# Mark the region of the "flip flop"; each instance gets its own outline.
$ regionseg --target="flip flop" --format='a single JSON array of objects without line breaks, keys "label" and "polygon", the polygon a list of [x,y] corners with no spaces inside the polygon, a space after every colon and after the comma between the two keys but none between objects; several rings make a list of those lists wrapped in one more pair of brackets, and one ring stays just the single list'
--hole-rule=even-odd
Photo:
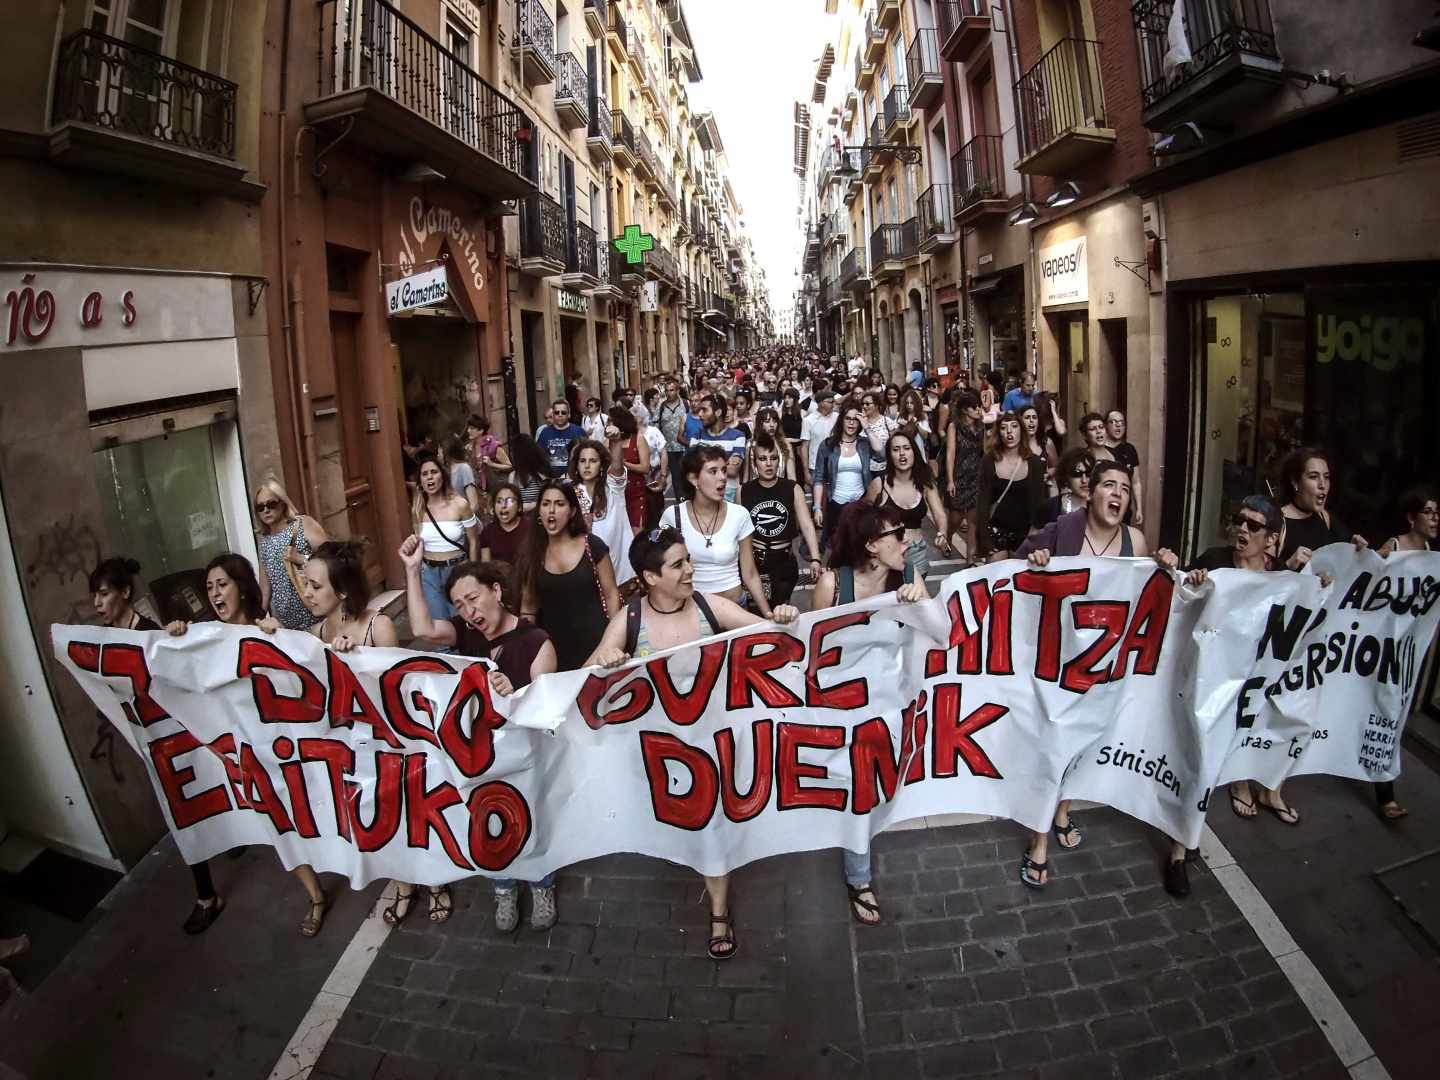
[{"label": "flip flop", "polygon": [[1288,826],[1297,826],[1300,822],[1299,812],[1289,805],[1277,806],[1267,803],[1262,800],[1259,805],[1275,816],[1284,824]]},{"label": "flip flop", "polygon": [[1397,821],[1407,816],[1409,811],[1396,802],[1392,801],[1379,808],[1379,813],[1383,821],[1390,823]]},{"label": "flip flop", "polygon": [[[871,903],[861,898],[865,893],[874,896],[873,886],[868,885],[856,888],[847,884],[852,916],[858,924],[868,927],[878,925],[883,921],[878,903]],[[860,910],[876,916],[873,920],[868,921],[861,917]]]},{"label": "flip flop", "polygon": [[[1025,885],[1033,889],[1042,889],[1048,882],[1048,870],[1047,863],[1041,862],[1035,862],[1027,851],[1022,857],[1022,861],[1020,869],[1020,881]],[[1036,872],[1037,878],[1032,878],[1027,874],[1027,870]]]},{"label": "flip flop", "polygon": [[1079,847],[1083,839],[1083,835],[1073,821],[1069,821],[1065,826],[1055,825],[1054,830],[1057,840],[1064,849],[1071,850]]},{"label": "flip flop", "polygon": [[1248,801],[1232,793],[1229,797],[1232,809],[1235,815],[1243,820],[1252,820],[1257,816],[1256,803],[1252,801]]}]

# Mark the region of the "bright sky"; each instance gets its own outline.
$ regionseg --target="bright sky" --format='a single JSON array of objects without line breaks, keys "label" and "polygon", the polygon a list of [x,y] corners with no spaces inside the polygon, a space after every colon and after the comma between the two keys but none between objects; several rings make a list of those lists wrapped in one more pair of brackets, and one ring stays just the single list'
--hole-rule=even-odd
[{"label": "bright sky", "polygon": [[744,211],[746,230],[753,242],[757,260],[766,273],[774,313],[790,308],[800,279],[794,274],[799,266],[801,237],[796,225],[797,179],[793,170],[793,105],[797,98],[808,102],[817,60],[839,21],[825,14],[823,0],[683,0],[704,79],[691,88],[692,111],[714,110],[729,161],[732,186]]}]

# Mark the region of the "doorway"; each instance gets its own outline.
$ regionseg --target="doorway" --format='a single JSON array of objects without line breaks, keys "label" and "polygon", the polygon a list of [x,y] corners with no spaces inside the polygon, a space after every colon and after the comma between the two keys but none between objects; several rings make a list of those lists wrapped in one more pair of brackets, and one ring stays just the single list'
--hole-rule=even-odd
[{"label": "doorway", "polygon": [[1062,405],[1067,425],[1073,429],[1082,415],[1091,410],[1089,379],[1088,318],[1084,312],[1053,317],[1059,349],[1061,371],[1059,380],[1062,388]]},{"label": "doorway", "polygon": [[[344,512],[340,517],[348,524],[348,538],[369,540],[362,548],[363,567],[372,588],[382,588],[384,580],[384,570],[380,558],[380,535],[372,485],[366,416],[363,399],[364,381],[360,370],[357,337],[359,317],[351,313],[331,311],[330,325],[335,377],[335,415],[329,419],[338,426],[341,480],[344,497]],[[330,522],[321,522],[331,534],[336,535]]]},{"label": "doorway", "polygon": [[544,414],[538,405],[539,399],[536,393],[543,392],[543,374],[537,372],[537,353],[536,343],[543,331],[543,318],[538,312],[521,311],[521,327],[523,362],[523,375],[528,413],[525,431],[532,432],[540,426],[539,421]]},{"label": "doorway", "polygon": [[1119,410],[1129,418],[1127,394],[1128,374],[1128,344],[1127,319],[1101,319],[1099,323],[1106,362],[1107,394],[1102,395],[1097,411]]}]

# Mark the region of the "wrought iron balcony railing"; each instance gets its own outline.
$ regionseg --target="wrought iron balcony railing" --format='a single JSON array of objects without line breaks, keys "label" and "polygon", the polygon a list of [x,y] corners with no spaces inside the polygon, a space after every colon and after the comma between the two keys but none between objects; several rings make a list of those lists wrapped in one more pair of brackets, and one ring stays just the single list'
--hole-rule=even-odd
[{"label": "wrought iron balcony railing", "polygon": [[541,59],[547,63],[550,71],[554,72],[556,63],[556,37],[553,19],[540,0],[517,0],[517,38],[515,45],[523,49],[529,48],[534,49]]},{"label": "wrought iron balcony railing", "polygon": [[538,191],[522,200],[520,222],[520,252],[522,260],[531,259],[543,260],[559,268],[567,265],[569,250],[564,210],[557,201]]},{"label": "wrought iron balcony railing", "polygon": [[620,109],[611,109],[611,120],[612,145],[615,149],[627,151],[633,160],[636,153],[636,145],[634,129],[624,111]]},{"label": "wrought iron balcony railing", "polygon": [[590,81],[584,64],[572,53],[567,52],[560,55],[557,62],[557,75],[555,83],[554,96],[557,109],[564,107],[572,112],[583,123],[588,123],[588,105],[591,94]]},{"label": "wrought iron balcony railing", "polygon": [[566,273],[584,275],[593,279],[598,279],[597,255],[597,239],[595,231],[588,226],[578,222],[569,236],[568,249],[566,255]]},{"label": "wrought iron balcony railing", "polygon": [[922,28],[917,30],[906,51],[906,69],[907,83],[912,95],[919,93],[922,85],[935,84],[937,91],[940,78],[940,58],[935,29]]},{"label": "wrought iron balcony railing", "polygon": [[587,138],[603,140],[608,145],[612,139],[612,114],[604,98],[592,93],[588,101],[589,120],[587,130]]},{"label": "wrought iron balcony railing", "polygon": [[871,234],[871,266],[879,271],[885,264],[902,260],[902,226],[898,224],[881,224]]},{"label": "wrought iron balcony railing", "polygon": [[883,109],[883,118],[884,129],[888,132],[894,125],[908,123],[911,115],[909,101],[909,91],[906,83],[898,83],[893,85],[885,99]]},{"label": "wrought iron balcony railing", "polygon": [[1165,57],[1173,50],[1169,35],[1175,0],[1136,0],[1132,10],[1139,52],[1142,104],[1148,110],[1169,95],[1178,92],[1227,60],[1242,54],[1279,62],[1280,58],[1268,0],[1188,0],[1185,11],[1185,35],[1192,59],[1166,70]]},{"label": "wrought iron balcony railing", "polygon": [[842,288],[848,287],[858,281],[867,271],[863,247],[858,246],[851,249],[841,260],[839,276],[839,283]]},{"label": "wrought iron balcony railing", "polygon": [[1016,92],[1021,141],[1021,157],[1028,156],[1076,128],[1103,128],[1108,126],[1101,74],[1101,47],[1098,41],[1064,37],[1016,81]]},{"label": "wrought iron balcony railing", "polygon": [[968,141],[952,159],[951,175],[954,180],[954,214],[960,214],[975,204],[987,200],[1003,199],[1005,195],[1003,145],[1001,136],[981,135]]},{"label": "wrought iron balcony railing", "polygon": [[78,122],[160,143],[231,160],[235,157],[236,84],[179,61],[88,29],[70,36],[59,46],[52,116],[54,123]]},{"label": "wrought iron balcony railing", "polygon": [[949,234],[953,228],[953,209],[952,186],[948,184],[933,184],[918,197],[916,205],[919,231],[922,238],[930,238]]},{"label": "wrought iron balcony railing", "polygon": [[936,0],[936,22],[938,39],[942,55],[948,60],[957,61],[966,59],[971,49],[988,35],[991,30],[989,0]]},{"label": "wrought iron balcony railing", "polygon": [[384,0],[369,0],[363,7],[339,0],[321,0],[317,96],[322,98],[359,89],[371,89],[402,105],[518,176],[524,168],[516,132],[524,118],[517,105]]}]

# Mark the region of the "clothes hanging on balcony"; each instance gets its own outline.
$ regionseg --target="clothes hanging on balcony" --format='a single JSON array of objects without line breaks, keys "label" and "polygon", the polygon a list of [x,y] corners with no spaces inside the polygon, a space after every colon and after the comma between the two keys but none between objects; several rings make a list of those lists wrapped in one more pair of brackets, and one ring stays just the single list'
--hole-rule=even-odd
[{"label": "clothes hanging on balcony", "polygon": [[1175,0],[1167,27],[1167,50],[1163,59],[1163,68],[1167,78],[1172,77],[1181,66],[1190,64],[1193,59],[1188,40],[1187,0]]}]

